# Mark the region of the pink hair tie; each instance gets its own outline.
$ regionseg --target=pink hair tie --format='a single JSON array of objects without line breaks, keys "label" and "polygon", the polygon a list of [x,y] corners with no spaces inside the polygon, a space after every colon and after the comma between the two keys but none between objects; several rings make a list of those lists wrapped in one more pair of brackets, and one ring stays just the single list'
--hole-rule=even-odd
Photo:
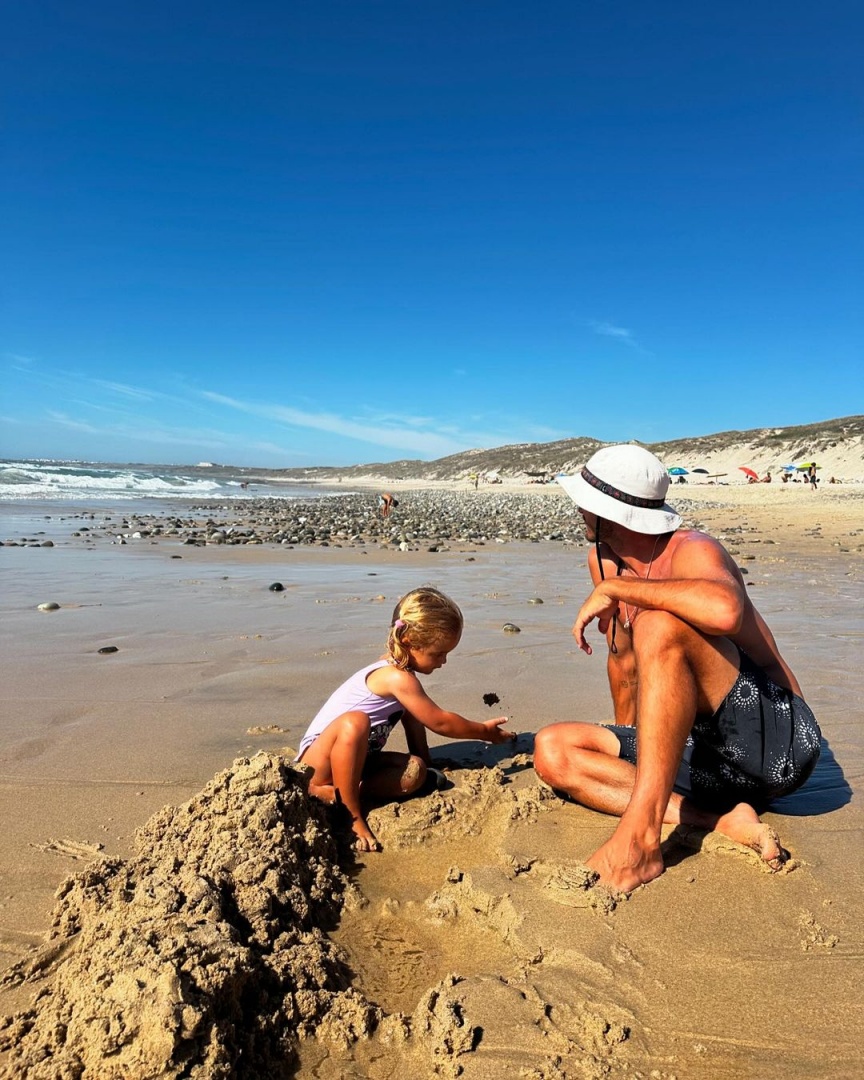
[{"label": "pink hair tie", "polygon": [[407,624],[400,618],[395,621],[393,625],[395,629],[399,629],[404,628]]}]

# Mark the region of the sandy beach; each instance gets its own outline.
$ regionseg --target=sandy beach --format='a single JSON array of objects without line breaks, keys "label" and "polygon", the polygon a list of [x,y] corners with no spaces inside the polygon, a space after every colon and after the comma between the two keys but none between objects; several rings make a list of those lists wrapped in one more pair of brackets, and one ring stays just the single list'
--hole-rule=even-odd
[{"label": "sandy beach", "polygon": [[[826,745],[817,771],[802,791],[775,804],[767,816],[794,857],[787,871],[773,876],[749,853],[715,836],[677,829],[666,839],[666,874],[621,902],[587,885],[580,864],[612,830],[612,820],[556,800],[530,769],[533,732],[558,719],[610,720],[603,648],[589,658],[578,652],[569,630],[589,587],[585,544],[556,526],[557,539],[511,539],[548,516],[578,517],[557,486],[519,487],[520,522],[499,514],[503,534],[347,536],[321,542],[190,542],[187,527],[114,542],[123,530],[119,510],[5,506],[0,530],[3,592],[0,883],[0,1069],[8,1077],[371,1077],[647,1078],[689,1080],[849,1078],[860,1074],[864,835],[864,740],[859,709],[864,693],[864,486],[776,484],[676,487],[688,521],[725,540],[821,723]],[[309,797],[289,756],[318,707],[340,680],[381,654],[394,601],[424,581],[445,589],[463,608],[467,629],[446,667],[424,681],[434,699],[477,720],[490,715],[483,693],[495,693],[519,738],[513,749],[430,740],[452,786],[423,798],[373,810],[370,821],[386,847],[379,855],[352,856],[337,822]],[[399,485],[394,527],[410,513],[418,485]],[[438,485],[457,504],[474,496],[463,484]]]}]

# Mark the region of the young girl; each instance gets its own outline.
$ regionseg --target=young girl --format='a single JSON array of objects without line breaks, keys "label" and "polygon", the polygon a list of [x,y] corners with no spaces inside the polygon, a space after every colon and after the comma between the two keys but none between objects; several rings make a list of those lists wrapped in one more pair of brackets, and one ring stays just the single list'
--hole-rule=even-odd
[{"label": "young girl", "polygon": [[[310,725],[301,742],[297,759],[314,768],[308,792],[327,802],[340,801],[350,813],[358,851],[377,851],[381,849],[360,808],[361,792],[379,801],[413,794],[423,785],[431,762],[425,728],[454,739],[478,739],[499,745],[517,736],[502,729],[506,716],[477,723],[438,707],[426,694],[416,675],[430,673],[443,666],[460,639],[463,626],[462,613],[455,603],[436,589],[424,586],[405,595],[394,608],[385,657],[355,673],[332,694]],[[392,730],[401,719],[410,753],[387,752],[383,748]]]}]

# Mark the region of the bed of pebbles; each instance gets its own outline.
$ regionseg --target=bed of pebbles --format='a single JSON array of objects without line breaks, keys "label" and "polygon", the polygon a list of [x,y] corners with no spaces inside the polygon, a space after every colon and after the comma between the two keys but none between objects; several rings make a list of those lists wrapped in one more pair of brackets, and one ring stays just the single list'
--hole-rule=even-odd
[{"label": "bed of pebbles", "polygon": [[[297,500],[251,499],[243,502],[198,504],[175,511],[172,506],[159,513],[110,514],[87,511],[67,518],[72,538],[91,541],[107,539],[115,543],[167,540],[193,545],[235,545],[276,544],[288,547],[308,545],[354,548],[373,545],[411,550],[443,551],[458,543],[478,544],[520,542],[582,543],[585,538],[579,513],[569,498],[517,493],[418,491],[400,493],[398,504],[387,519],[381,516],[375,492],[356,493]],[[33,546],[43,543],[37,536],[5,540],[5,544]]]}]

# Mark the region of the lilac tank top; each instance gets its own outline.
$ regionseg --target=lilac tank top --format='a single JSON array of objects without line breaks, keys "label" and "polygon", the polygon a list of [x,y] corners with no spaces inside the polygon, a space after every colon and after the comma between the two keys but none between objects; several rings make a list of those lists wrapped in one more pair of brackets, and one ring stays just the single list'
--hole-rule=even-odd
[{"label": "lilac tank top", "polygon": [[351,711],[359,711],[368,715],[370,720],[369,750],[379,750],[383,748],[391,732],[405,711],[396,697],[382,697],[371,692],[366,684],[366,679],[370,673],[388,664],[388,660],[380,660],[358,671],[337,688],[313,719],[302,739],[296,761],[301,760],[307,749],[335,718]]}]

